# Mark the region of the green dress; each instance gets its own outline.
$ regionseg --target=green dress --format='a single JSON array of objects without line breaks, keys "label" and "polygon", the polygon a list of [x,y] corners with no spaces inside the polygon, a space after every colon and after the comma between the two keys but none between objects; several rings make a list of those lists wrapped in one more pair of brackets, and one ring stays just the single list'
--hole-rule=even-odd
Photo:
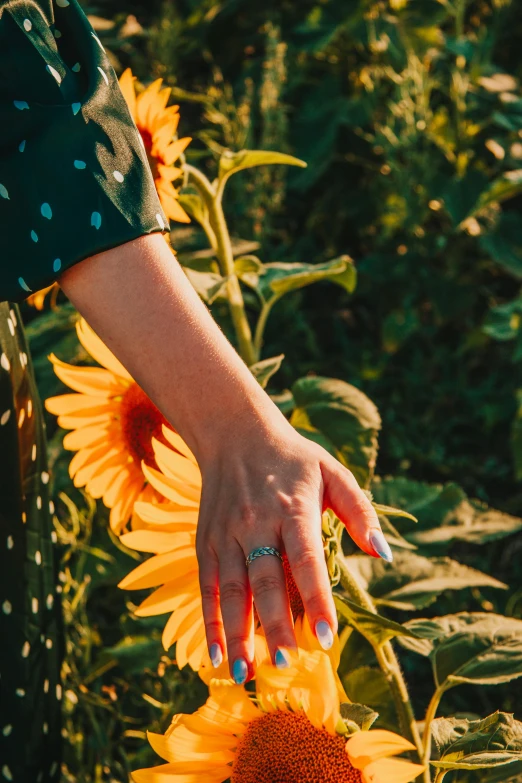
[{"label": "green dress", "polygon": [[59,677],[62,647],[59,584],[57,580],[43,422],[29,354],[16,302],[51,283],[68,267],[95,254],[148,233],[168,230],[168,221],[160,205],[140,135],[130,115],[103,47],[76,0],[0,0],[0,782],[47,783],[60,779],[60,709],[62,693]]}]

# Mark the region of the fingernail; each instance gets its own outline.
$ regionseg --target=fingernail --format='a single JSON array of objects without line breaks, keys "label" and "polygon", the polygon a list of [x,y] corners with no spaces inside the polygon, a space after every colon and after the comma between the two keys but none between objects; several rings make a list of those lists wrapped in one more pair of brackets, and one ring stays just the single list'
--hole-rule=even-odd
[{"label": "fingernail", "polygon": [[233,679],[236,684],[241,685],[245,683],[247,679],[248,673],[248,664],[244,658],[239,658],[234,661],[232,669],[232,675]]},{"label": "fingernail", "polygon": [[393,562],[393,555],[390,547],[383,534],[380,530],[375,530],[370,536],[370,543],[377,554],[384,560],[389,563]]},{"label": "fingernail", "polygon": [[334,640],[333,634],[329,624],[326,620],[319,620],[315,626],[315,632],[318,640],[321,646],[324,650],[328,650],[332,647]]},{"label": "fingernail", "polygon": [[209,650],[210,659],[213,667],[218,668],[221,664],[223,660],[223,656],[222,652],[221,647],[218,643],[213,643]]},{"label": "fingernail", "polygon": [[290,662],[286,653],[281,647],[276,650],[274,661],[275,661],[275,666],[279,669],[284,669],[290,667]]}]

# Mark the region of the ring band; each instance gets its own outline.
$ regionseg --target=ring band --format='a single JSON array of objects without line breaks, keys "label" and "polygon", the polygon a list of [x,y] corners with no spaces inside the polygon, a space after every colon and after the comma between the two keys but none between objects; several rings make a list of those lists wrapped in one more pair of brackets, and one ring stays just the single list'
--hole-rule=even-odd
[{"label": "ring band", "polygon": [[277,557],[282,563],[283,559],[282,555],[276,548],[268,546],[260,547],[253,550],[248,556],[245,561],[248,568],[254,560],[265,555],[269,555]]}]

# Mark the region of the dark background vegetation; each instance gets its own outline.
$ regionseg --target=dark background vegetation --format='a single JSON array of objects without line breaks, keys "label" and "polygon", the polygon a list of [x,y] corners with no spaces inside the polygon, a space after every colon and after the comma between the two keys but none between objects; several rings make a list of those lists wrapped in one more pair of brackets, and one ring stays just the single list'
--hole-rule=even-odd
[{"label": "dark background vegetation", "polygon": [[[102,0],[84,4],[119,73],[129,65],[144,84],[162,76],[181,108],[180,135],[193,137],[186,159],[212,176],[222,149],[263,148],[289,152],[307,161],[307,169],[261,168],[235,176],[227,189],[226,212],[234,237],[259,243],[257,252],[264,261],[323,262],[348,252],[358,269],[358,286],[353,296],[325,282],[280,301],[267,327],[264,357],[285,353],[286,360],[270,388],[280,392],[306,373],[341,378],[359,387],[377,404],[383,420],[377,474],[421,482],[462,487],[463,494],[516,516],[522,516],[522,394],[522,297],[522,90],[522,4],[517,0],[322,0],[195,0],[177,1]],[[164,725],[173,708],[189,708],[202,692],[193,676],[177,673],[168,657],[161,658],[158,637],[163,618],[146,621],[126,619],[125,600],[113,585],[133,564],[115,545],[102,561],[108,542],[104,519],[82,507],[71,557],[70,598],[71,655],[79,670],[71,673],[72,699],[66,761],[73,781],[125,781],[129,769],[154,760],[144,741],[144,727]],[[476,590],[442,597],[435,612],[491,610],[522,616],[521,535],[483,545],[453,543],[450,553],[510,584],[508,594]],[[445,708],[486,715],[498,707],[519,713],[520,685],[450,693]],[[426,661],[407,657],[406,668],[420,716],[432,687]],[[193,225],[173,227],[172,241],[182,258],[206,246],[202,232]],[[441,500],[436,511],[441,525],[452,506]],[[412,483],[395,499],[411,506]],[[71,514],[58,502],[68,531]],[[83,535],[95,554],[76,545]],[[74,698],[87,705],[81,712]]]}]

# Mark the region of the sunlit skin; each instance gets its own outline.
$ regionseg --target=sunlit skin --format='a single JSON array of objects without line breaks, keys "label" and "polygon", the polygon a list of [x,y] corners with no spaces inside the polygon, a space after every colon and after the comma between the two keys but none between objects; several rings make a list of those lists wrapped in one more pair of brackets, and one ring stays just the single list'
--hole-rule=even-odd
[{"label": "sunlit skin", "polygon": [[142,237],[78,263],[61,276],[60,283],[67,296],[181,436],[196,457],[203,478],[197,542],[200,582],[208,646],[215,643],[228,653],[229,662],[244,658],[251,674],[254,626],[252,597],[265,633],[273,660],[278,647],[292,648],[296,645],[282,563],[271,555],[255,560],[248,573],[244,557],[256,547],[271,546],[285,551],[312,629],[323,619],[335,634],[337,619],[324,557],[321,533],[321,512],[329,506],[344,523],[357,545],[366,553],[377,556],[369,537],[381,527],[371,504],[357,484],[352,474],[325,450],[298,434],[262,389],[201,302],[160,233]]}]

